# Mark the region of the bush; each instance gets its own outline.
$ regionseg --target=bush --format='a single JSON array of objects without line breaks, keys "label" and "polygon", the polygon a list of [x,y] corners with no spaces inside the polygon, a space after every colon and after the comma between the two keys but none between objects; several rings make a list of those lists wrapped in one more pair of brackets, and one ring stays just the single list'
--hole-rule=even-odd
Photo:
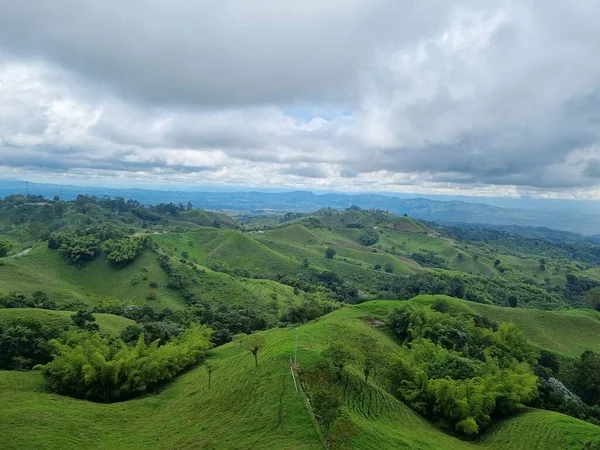
[{"label": "bush", "polygon": [[51,358],[51,348],[49,341],[57,337],[62,331],[60,328],[51,328],[47,327],[37,320],[27,319],[18,319],[6,324],[0,324],[0,369],[7,370],[22,370],[31,369],[34,365],[47,363]]},{"label": "bush", "polygon": [[370,228],[364,230],[359,237],[359,241],[362,245],[367,246],[373,245],[377,242],[379,238],[379,235],[374,229]]},{"label": "bush", "polygon": [[120,339],[115,340],[104,337],[97,333],[81,332],[69,332],[63,339],[50,341],[55,357],[51,362],[37,367],[43,371],[51,390],[57,393],[102,402],[113,402],[139,396],[170,380],[199,361],[210,347],[210,330],[202,326],[194,325],[173,341],[159,347],[157,341],[149,345],[145,343],[143,335],[139,337],[136,345],[132,347],[127,345]]},{"label": "bush", "polygon": [[81,236],[70,234],[64,234],[61,239],[59,249],[60,254],[66,259],[68,263],[80,266],[89,261],[93,260],[100,252],[100,240],[96,237],[91,235]]},{"label": "bush", "polygon": [[153,288],[154,289],[158,288],[158,282],[154,281],[152,281],[149,283],[149,287]]},{"label": "bush", "polygon": [[431,251],[422,250],[418,252],[414,252],[411,256],[412,259],[424,267],[436,268],[440,268],[447,269],[448,265],[446,261]]},{"label": "bush", "polygon": [[3,257],[7,255],[12,248],[12,243],[9,241],[5,239],[0,239],[0,257]]},{"label": "bush", "polygon": [[333,259],[336,254],[335,250],[331,248],[327,248],[325,251],[325,255],[326,259]]},{"label": "bush", "polygon": [[120,267],[123,267],[135,261],[143,251],[147,242],[147,238],[138,236],[134,237],[117,240],[108,240],[102,245],[103,249],[106,253],[108,261]]},{"label": "bush", "polygon": [[151,291],[146,294],[146,299],[149,300],[155,300],[157,299],[157,295],[156,293]]}]

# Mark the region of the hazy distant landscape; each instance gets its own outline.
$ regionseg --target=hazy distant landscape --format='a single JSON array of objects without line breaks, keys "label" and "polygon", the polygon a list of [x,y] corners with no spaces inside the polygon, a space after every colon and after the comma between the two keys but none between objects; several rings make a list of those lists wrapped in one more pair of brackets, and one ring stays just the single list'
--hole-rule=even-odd
[{"label": "hazy distant landscape", "polygon": [[[600,213],[595,202],[555,200],[512,200],[497,198],[489,201],[501,203],[505,207],[493,206],[470,196],[461,202],[460,196],[454,196],[452,200],[437,200],[404,194],[403,198],[389,195],[371,194],[316,193],[306,191],[274,192],[243,191],[239,189],[224,192],[214,191],[188,190],[184,191],[168,190],[128,189],[68,186],[47,184],[29,183],[30,193],[51,197],[62,193],[65,200],[73,199],[80,193],[98,196],[118,196],[135,199],[145,204],[153,204],[165,202],[184,203],[191,202],[196,207],[224,211],[244,212],[262,214],[266,213],[307,212],[327,207],[344,209],[354,204],[366,209],[371,208],[381,209],[400,215],[406,213],[416,218],[443,223],[461,223],[545,227],[589,235],[600,234]],[[0,196],[23,192],[25,181],[5,181],[0,181]]]}]

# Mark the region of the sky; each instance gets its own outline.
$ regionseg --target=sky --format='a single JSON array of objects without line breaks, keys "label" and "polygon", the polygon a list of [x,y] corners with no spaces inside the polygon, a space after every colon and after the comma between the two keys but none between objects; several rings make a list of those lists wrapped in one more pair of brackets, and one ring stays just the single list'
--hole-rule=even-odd
[{"label": "sky", "polygon": [[0,0],[0,177],[55,182],[118,186],[230,186],[320,190],[434,193],[495,196],[600,199],[600,26],[600,9],[593,0],[462,1],[424,0],[413,2],[390,0],[305,0],[291,3],[278,0],[112,0],[92,1]]}]

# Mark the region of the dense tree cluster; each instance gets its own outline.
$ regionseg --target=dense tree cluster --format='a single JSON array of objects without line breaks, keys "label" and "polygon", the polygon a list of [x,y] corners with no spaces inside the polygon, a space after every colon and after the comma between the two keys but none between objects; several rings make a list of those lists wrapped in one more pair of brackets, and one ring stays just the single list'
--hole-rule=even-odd
[{"label": "dense tree cluster", "polygon": [[16,292],[12,292],[5,294],[0,294],[0,307],[11,308],[36,308],[52,310],[59,309],[69,309],[70,305],[61,305],[61,308],[57,307],[54,301],[50,299],[45,292],[38,290],[29,295]]},{"label": "dense tree cluster", "polygon": [[197,325],[192,325],[178,337],[161,347],[158,340],[148,345],[141,334],[135,346],[129,346],[120,339],[110,339],[97,333],[78,331],[67,332],[62,338],[50,341],[54,357],[52,361],[37,367],[42,370],[51,389],[57,393],[100,402],[111,402],[139,396],[157,387],[173,378],[184,370],[199,362],[211,346],[210,329]]},{"label": "dense tree cluster", "polygon": [[369,229],[366,229],[361,233],[359,237],[359,241],[362,245],[367,246],[369,246],[375,244],[379,239],[379,234],[376,230],[372,228],[367,228]]},{"label": "dense tree cluster", "polygon": [[578,276],[574,274],[567,274],[566,278],[566,282],[563,293],[564,298],[571,303],[581,306],[593,306],[591,305],[586,305],[585,301],[589,294],[589,292],[600,287],[600,282],[591,279],[583,276]]},{"label": "dense tree cluster", "polygon": [[51,348],[49,341],[57,337],[63,331],[55,327],[48,327],[37,320],[29,319],[16,319],[4,324],[0,324],[0,369],[7,370],[22,370],[31,369],[34,365],[47,363],[51,358]]},{"label": "dense tree cluster", "polygon": [[282,322],[287,323],[303,323],[312,320],[329,313],[340,307],[340,305],[328,299],[328,298],[323,292],[315,292],[307,296],[307,298],[298,304],[290,305],[281,317]]},{"label": "dense tree cluster", "polygon": [[397,277],[386,280],[380,284],[380,298],[388,298],[409,299],[415,296],[423,294],[442,294],[477,302],[482,303],[491,303],[503,306],[509,306],[509,300],[513,297],[511,306],[517,305],[545,309],[551,309],[564,305],[559,296],[548,292],[538,286],[526,283],[522,281],[500,276],[486,276],[456,273],[425,272],[405,277]]},{"label": "dense tree cluster", "polygon": [[443,258],[430,251],[425,250],[421,250],[411,254],[411,258],[422,266],[430,268],[438,268],[447,269],[448,265],[447,261]]},{"label": "dense tree cluster", "polygon": [[103,243],[102,248],[105,252],[108,261],[119,267],[123,267],[133,262],[140,256],[147,244],[148,240],[146,237],[140,236],[131,237],[115,240],[109,239]]},{"label": "dense tree cluster", "polygon": [[389,375],[392,388],[398,396],[418,411],[459,432],[468,435],[477,434],[491,423],[492,416],[509,414],[535,398],[537,394],[537,378],[530,367],[536,360],[537,352],[514,325],[506,323],[497,324],[475,315],[450,313],[451,309],[445,300],[439,300],[432,305],[403,305],[390,315],[388,322],[391,331],[404,345],[402,351],[395,356],[390,363]]},{"label": "dense tree cluster", "polygon": [[111,242],[123,240],[127,234],[123,229],[110,222],[103,223],[103,224],[79,228],[74,231],[66,230],[61,230],[50,234],[48,241],[48,247],[52,249],[57,249],[68,263],[80,266],[94,259],[100,254],[101,248],[103,242]]}]

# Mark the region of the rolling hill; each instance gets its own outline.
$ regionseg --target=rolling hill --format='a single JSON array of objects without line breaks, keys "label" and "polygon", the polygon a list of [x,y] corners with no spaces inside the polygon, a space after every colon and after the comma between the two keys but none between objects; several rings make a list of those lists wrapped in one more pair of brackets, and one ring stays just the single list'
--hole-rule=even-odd
[{"label": "rolling hill", "polygon": [[[5,449],[42,448],[202,448],[225,449],[268,448],[323,449],[318,430],[314,427],[303,391],[296,393],[289,365],[297,332],[292,327],[263,332],[268,346],[259,355],[259,365],[255,370],[252,356],[233,342],[212,350],[208,358],[216,365],[209,390],[206,370],[199,367],[180,377],[158,394],[117,404],[98,404],[45,393],[40,373],[0,371],[0,394],[4,400],[0,413],[0,427]],[[375,382],[370,382],[367,391],[352,391],[342,406],[346,414],[358,429],[352,448],[369,449],[394,448],[425,449],[433,448],[456,449],[514,449],[583,448],[584,444],[596,445],[600,444],[600,427],[553,412],[529,409],[498,423],[476,441],[465,441],[442,432],[389,394]],[[298,360],[301,367],[310,365],[328,340],[344,329],[356,329],[373,336],[391,349],[396,345],[382,332],[370,327],[364,318],[386,314],[399,303],[389,302],[369,302],[339,310],[312,323],[300,326],[298,332]],[[374,406],[368,412],[362,406],[362,397],[368,394]]]},{"label": "rolling hill", "polygon": [[[33,308],[4,308],[0,310],[0,325],[19,320],[35,320],[47,326],[60,328],[72,324],[71,316],[75,312],[65,311],[58,311]],[[135,321],[117,315],[101,313],[95,313],[96,322],[99,326],[101,332],[109,333],[113,335],[117,335],[128,326],[135,324]]]}]

